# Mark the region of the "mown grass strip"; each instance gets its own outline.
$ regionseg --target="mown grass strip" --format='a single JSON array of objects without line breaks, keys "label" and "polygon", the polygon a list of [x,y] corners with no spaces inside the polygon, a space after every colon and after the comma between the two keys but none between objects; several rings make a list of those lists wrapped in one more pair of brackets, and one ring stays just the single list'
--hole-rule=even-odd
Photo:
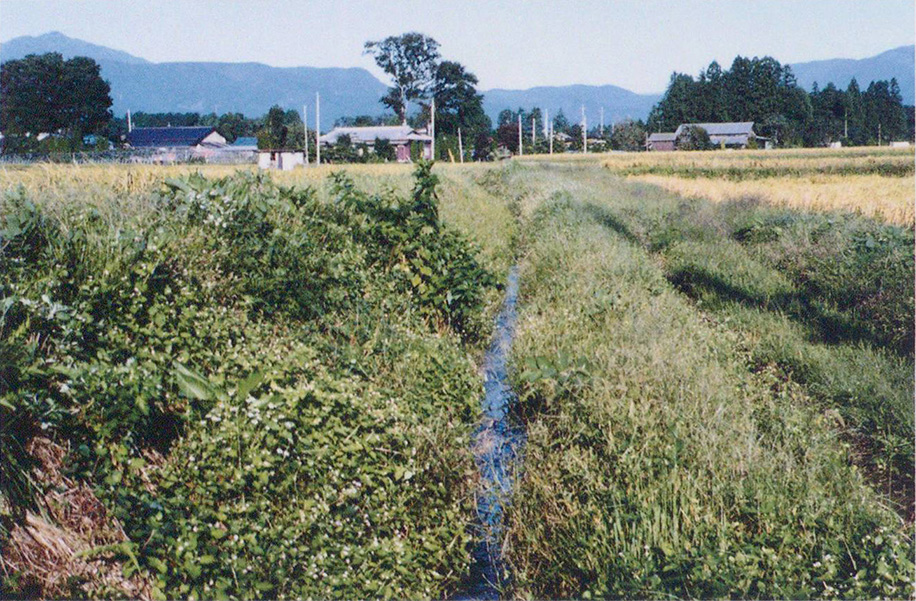
[{"label": "mown grass strip", "polygon": [[[599,174],[527,171],[510,176],[511,182],[551,197],[526,225],[519,327],[514,349],[516,380],[529,430],[525,470],[512,501],[508,548],[521,593],[541,597],[736,597],[776,598],[905,596],[912,594],[912,539],[849,460],[849,447],[840,440],[832,416],[819,412],[803,389],[768,369],[750,373],[738,333],[709,320],[674,287],[623,220],[601,210],[633,192]],[[634,212],[649,203],[644,196],[621,202]]]}]

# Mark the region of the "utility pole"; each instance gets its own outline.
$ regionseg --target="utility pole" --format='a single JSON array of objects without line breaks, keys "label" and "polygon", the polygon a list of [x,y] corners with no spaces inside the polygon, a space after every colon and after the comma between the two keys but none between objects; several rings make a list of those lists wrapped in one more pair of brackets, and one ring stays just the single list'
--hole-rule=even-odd
[{"label": "utility pole", "polygon": [[127,115],[127,119],[128,133],[132,132],[132,127],[131,114],[129,109],[128,108]]},{"label": "utility pole", "polygon": [[431,155],[430,160],[435,160],[435,98],[433,97],[431,98],[430,111],[431,135],[432,139],[431,144]]},{"label": "utility pole", "polygon": [[882,139],[881,138],[881,124],[879,121],[878,128],[878,146],[881,146]]},{"label": "utility pole", "polygon": [[536,142],[536,119],[534,115],[532,115],[532,153],[534,153],[534,149]]},{"label": "utility pole", "polygon": [[307,105],[303,105],[303,115],[304,137],[304,160],[306,165],[310,164],[309,163],[308,146],[308,139],[307,114]]},{"label": "utility pole", "polygon": [[460,163],[462,163],[463,165],[464,159],[461,128],[459,126],[458,131],[458,141],[459,147]]},{"label": "utility pole", "polygon": [[316,113],[315,117],[316,129],[316,165],[320,166],[321,163],[320,150],[320,96],[318,92],[316,92]]},{"label": "utility pole", "polygon": [[600,109],[600,119],[599,134],[603,139],[604,117],[604,110],[603,105]]},{"label": "utility pole", "polygon": [[518,141],[519,145],[518,152],[519,156],[523,156],[523,139],[522,124],[521,113],[519,113],[518,118]]},{"label": "utility pole", "polygon": [[549,153],[552,154],[553,152],[553,127],[552,123],[549,118],[549,110],[545,109],[545,121],[544,125],[545,129],[545,135],[548,139],[549,149]]},{"label": "utility pole", "polygon": [[847,141],[848,139],[848,109],[844,109],[844,137]]},{"label": "utility pole", "polygon": [[583,154],[587,154],[587,124],[585,111],[584,104],[583,104],[581,109],[582,113],[582,125],[583,147]]}]

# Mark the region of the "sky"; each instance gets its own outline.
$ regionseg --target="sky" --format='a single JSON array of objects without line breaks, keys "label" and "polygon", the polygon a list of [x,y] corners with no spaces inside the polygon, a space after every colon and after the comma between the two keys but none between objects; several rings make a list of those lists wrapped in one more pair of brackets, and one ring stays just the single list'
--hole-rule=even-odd
[{"label": "sky", "polygon": [[865,58],[898,46],[913,44],[916,36],[916,1],[907,0],[582,0],[577,2],[530,0],[356,0],[352,1],[222,0],[0,0],[0,42],[24,35],[37,35],[51,31],[127,52],[154,62],[183,61],[259,62],[276,66],[361,67],[388,81],[363,50],[364,42],[417,30],[438,40],[443,58],[459,61],[479,77],[481,89],[502,88],[518,89],[542,85],[613,84],[641,93],[663,92],[673,71],[695,74],[716,59],[726,68],[737,54],[748,56],[770,55],[784,64],[831,58]]}]

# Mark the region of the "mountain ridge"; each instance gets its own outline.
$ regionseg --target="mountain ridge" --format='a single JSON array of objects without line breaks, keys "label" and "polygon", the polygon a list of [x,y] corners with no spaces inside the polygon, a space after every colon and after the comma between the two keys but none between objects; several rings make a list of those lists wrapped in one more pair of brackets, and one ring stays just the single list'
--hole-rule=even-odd
[{"label": "mountain ridge", "polygon": [[[263,115],[273,104],[300,110],[303,102],[311,103],[315,92],[321,93],[323,129],[340,117],[364,114],[377,115],[386,111],[380,100],[388,86],[361,67],[276,67],[258,62],[152,62],[129,53],[69,37],[57,31],[37,36],[21,36],[0,44],[0,62],[23,57],[29,54],[56,51],[68,58],[79,55],[95,59],[112,87],[113,111],[120,115],[129,110],[151,112],[240,112],[250,116]],[[627,118],[644,119],[663,94],[639,94],[613,84],[597,85],[574,84],[566,86],[536,86],[525,89],[495,88],[483,91],[485,111],[495,123],[501,110],[539,106],[555,116],[560,109],[572,121],[578,121],[582,105],[590,124],[597,124],[603,106],[605,125]],[[854,75],[864,89],[871,80],[897,77],[905,104],[913,104],[913,46],[902,46],[865,59],[831,59],[791,64],[799,84],[808,91],[815,80],[822,87],[830,80],[843,89]]]}]

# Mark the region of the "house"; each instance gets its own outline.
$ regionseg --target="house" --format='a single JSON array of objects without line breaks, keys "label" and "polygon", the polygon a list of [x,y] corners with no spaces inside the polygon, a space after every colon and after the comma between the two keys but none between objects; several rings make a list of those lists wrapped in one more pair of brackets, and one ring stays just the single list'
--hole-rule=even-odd
[{"label": "house", "polygon": [[227,143],[226,139],[216,131],[215,127],[184,127],[135,127],[128,133],[127,142],[131,148],[189,148],[224,147]]},{"label": "house", "polygon": [[652,151],[671,151],[675,150],[676,134],[675,132],[659,132],[650,134],[647,143],[647,150]]},{"label": "house", "polygon": [[760,142],[768,142],[768,138],[757,136],[753,129],[754,122],[728,122],[724,123],[703,123],[681,124],[674,133],[676,141],[687,127],[698,127],[704,129],[709,135],[711,143],[715,146],[733,148],[746,148],[750,145],[756,145]]},{"label": "house", "polygon": [[429,160],[432,156],[432,137],[425,132],[414,129],[406,125],[397,126],[340,127],[338,126],[318,139],[322,145],[336,145],[342,136],[348,136],[352,145],[366,144],[372,150],[376,139],[388,141],[395,149],[398,162],[411,162],[411,147],[418,144],[422,149],[422,158]]},{"label": "house", "polygon": [[208,160],[212,157],[218,156],[227,146],[227,140],[216,131],[215,127],[135,127],[127,135],[126,143],[132,149],[145,149],[153,152],[151,158],[157,162],[172,162],[190,159],[199,159]]}]

